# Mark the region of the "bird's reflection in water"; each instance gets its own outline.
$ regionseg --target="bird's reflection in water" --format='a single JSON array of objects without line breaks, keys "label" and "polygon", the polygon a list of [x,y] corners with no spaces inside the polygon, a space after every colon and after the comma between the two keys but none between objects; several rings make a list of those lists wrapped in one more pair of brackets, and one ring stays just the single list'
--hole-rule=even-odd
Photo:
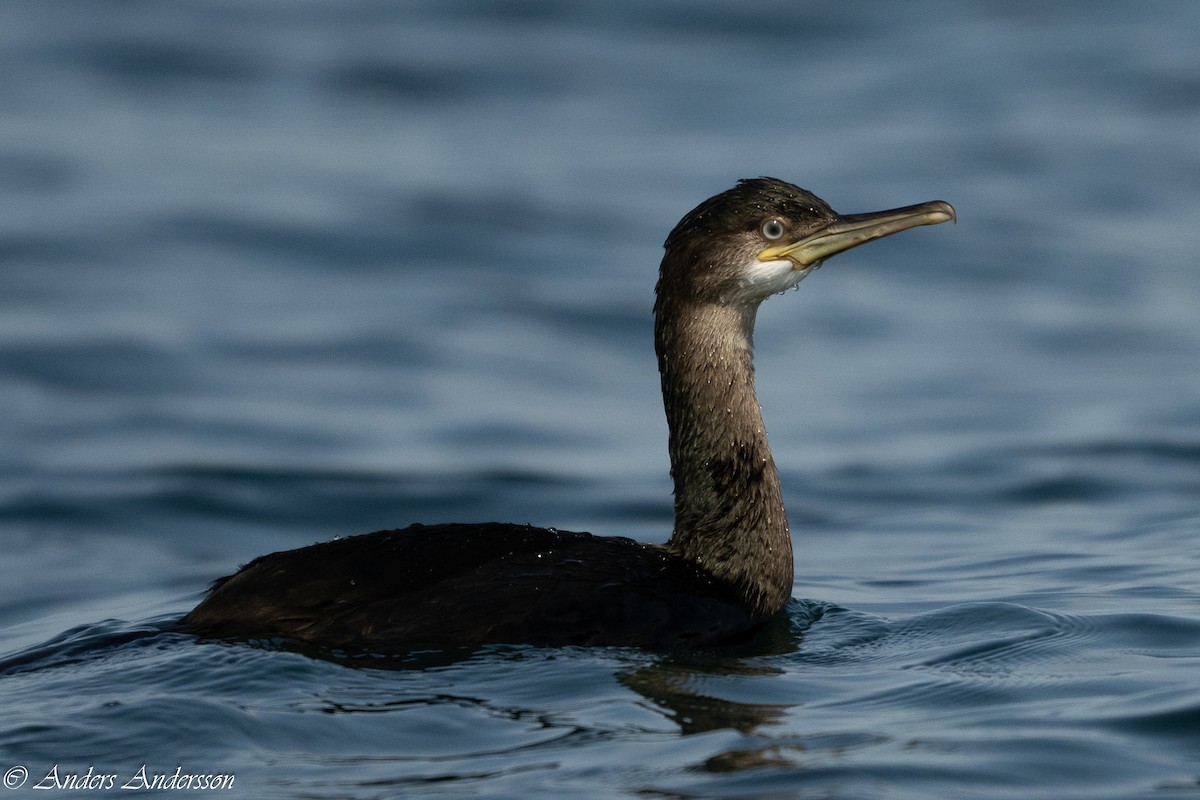
[{"label": "bird's reflection in water", "polygon": [[[743,695],[747,684],[786,674],[785,669],[772,663],[772,658],[797,652],[801,646],[804,632],[822,616],[822,605],[793,599],[786,610],[746,642],[700,651],[670,654],[655,662],[618,676],[621,683],[651,701],[686,735],[726,729],[749,733],[779,723],[791,704],[766,703],[735,699],[721,689],[737,687]],[[778,692],[763,692],[777,696]]]}]

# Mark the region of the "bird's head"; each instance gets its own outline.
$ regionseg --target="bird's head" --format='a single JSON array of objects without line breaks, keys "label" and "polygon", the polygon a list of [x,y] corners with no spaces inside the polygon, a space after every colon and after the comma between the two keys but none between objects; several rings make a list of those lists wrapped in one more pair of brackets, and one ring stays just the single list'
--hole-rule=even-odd
[{"label": "bird's head", "polygon": [[658,288],[660,303],[667,298],[728,305],[756,305],[767,297],[791,288],[832,255],[909,228],[957,219],[953,207],[941,200],[866,214],[839,215],[828,204],[803,188],[772,178],[744,179],[733,188],[708,199],[684,216],[667,237]]}]

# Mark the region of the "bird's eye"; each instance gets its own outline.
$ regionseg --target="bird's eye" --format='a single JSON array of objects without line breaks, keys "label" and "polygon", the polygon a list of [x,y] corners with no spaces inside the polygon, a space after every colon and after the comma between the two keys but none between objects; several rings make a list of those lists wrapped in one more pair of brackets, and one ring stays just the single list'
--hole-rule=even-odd
[{"label": "bird's eye", "polygon": [[782,237],[785,231],[784,224],[779,219],[773,218],[763,223],[761,230],[763,237],[772,241],[777,240]]}]

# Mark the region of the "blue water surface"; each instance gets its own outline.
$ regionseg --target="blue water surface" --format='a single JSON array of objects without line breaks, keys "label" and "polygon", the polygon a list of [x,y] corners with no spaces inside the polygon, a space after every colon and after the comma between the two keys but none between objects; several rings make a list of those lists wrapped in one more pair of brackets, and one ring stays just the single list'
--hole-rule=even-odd
[{"label": "blue water surface", "polygon": [[[263,798],[1200,798],[1200,5],[1059,3],[887,3],[271,0],[10,0],[0,5],[0,693],[0,766],[11,797],[113,796],[138,775],[234,776],[211,795]],[[415,522],[503,520],[664,541],[671,531],[671,491],[649,316],[662,239],[685,211],[744,176],[792,179],[848,213],[945,198],[958,208],[959,223],[914,231],[839,257],[758,315],[758,386],[788,504],[796,552],[795,600],[780,623],[746,646],[691,653],[501,647],[362,660],[260,645],[203,643],[168,629],[213,579],[264,552]],[[113,785],[45,793],[36,788],[109,776]]]}]

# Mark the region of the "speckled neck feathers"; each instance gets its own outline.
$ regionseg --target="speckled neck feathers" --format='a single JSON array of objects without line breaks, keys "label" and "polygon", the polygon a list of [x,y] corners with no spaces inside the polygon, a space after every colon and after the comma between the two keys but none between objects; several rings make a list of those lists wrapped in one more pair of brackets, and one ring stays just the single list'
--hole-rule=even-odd
[{"label": "speckled neck feathers", "polygon": [[751,341],[754,312],[726,306],[704,306],[678,309],[660,300],[656,322],[656,341],[666,413],[670,430],[669,449],[675,492],[675,528],[668,547],[736,587],[752,608],[765,617],[778,611],[789,600],[793,576],[791,541],[777,471],[768,444],[754,388]]}]

